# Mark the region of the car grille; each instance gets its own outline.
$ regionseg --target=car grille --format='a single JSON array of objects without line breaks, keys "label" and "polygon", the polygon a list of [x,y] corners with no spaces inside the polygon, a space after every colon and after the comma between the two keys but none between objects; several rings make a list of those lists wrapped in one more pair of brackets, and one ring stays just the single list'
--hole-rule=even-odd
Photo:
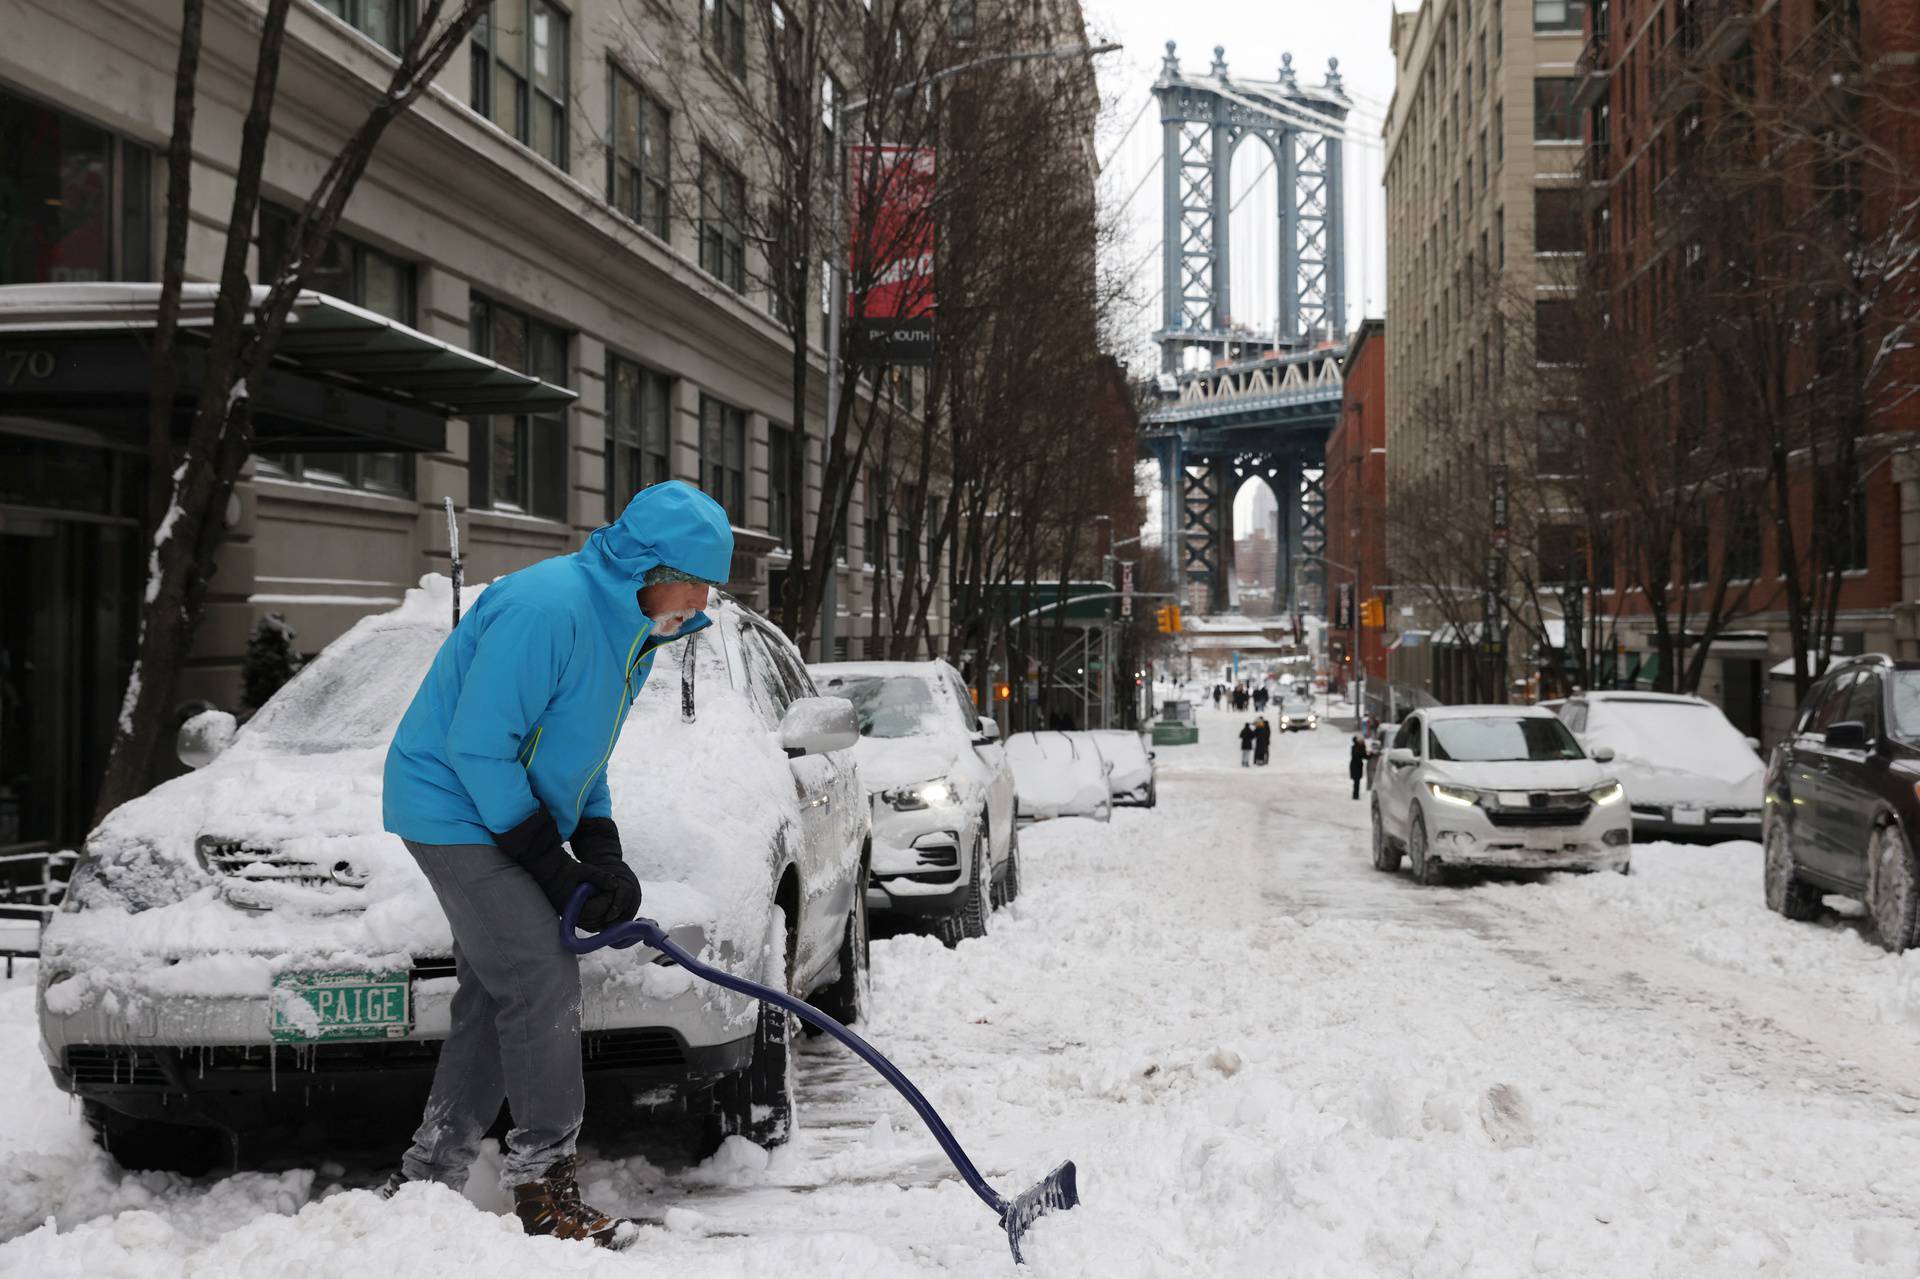
[{"label": "car grille", "polygon": [[583,1066],[586,1071],[646,1068],[670,1068],[684,1066],[686,1058],[679,1036],[665,1028],[651,1027],[594,1032],[583,1035]]},{"label": "car grille", "polygon": [[113,1046],[84,1045],[68,1047],[65,1051],[65,1067],[75,1084],[143,1086],[166,1086],[167,1078],[156,1053],[150,1049]]},{"label": "car grille", "polygon": [[342,911],[362,909],[359,892],[366,882],[366,874],[350,860],[316,861],[270,846],[203,836],[196,842],[196,850],[204,866],[222,877],[221,897],[241,909],[266,910],[291,902],[295,894],[303,908]]},{"label": "car grille", "polygon": [[1582,791],[1535,791],[1525,793],[1526,805],[1521,807],[1502,796],[1503,801],[1488,805],[1485,810],[1490,823],[1497,827],[1515,828],[1579,826],[1585,822],[1591,810],[1591,799]]}]

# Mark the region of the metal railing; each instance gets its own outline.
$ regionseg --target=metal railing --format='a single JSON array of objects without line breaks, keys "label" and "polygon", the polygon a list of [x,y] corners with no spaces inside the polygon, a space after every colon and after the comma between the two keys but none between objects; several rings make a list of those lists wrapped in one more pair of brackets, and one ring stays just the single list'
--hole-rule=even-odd
[{"label": "metal railing", "polygon": [[[12,979],[15,959],[38,957],[40,932],[47,917],[58,909],[67,887],[66,879],[55,877],[55,871],[78,862],[78,854],[70,851],[54,852],[46,842],[0,845],[0,872],[7,880],[0,884],[0,958],[4,958],[6,979]],[[15,879],[11,868],[36,866],[40,869],[38,878]],[[11,934],[24,934],[25,929],[9,927],[29,922],[36,923],[31,941]]]}]

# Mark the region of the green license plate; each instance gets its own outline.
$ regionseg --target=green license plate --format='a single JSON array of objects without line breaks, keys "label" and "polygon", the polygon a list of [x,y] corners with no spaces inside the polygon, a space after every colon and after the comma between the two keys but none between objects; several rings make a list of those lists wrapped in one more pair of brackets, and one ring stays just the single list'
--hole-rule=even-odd
[{"label": "green license plate", "polygon": [[275,1042],[300,1043],[346,1040],[380,1040],[403,1038],[411,1024],[409,975],[404,971],[376,972],[336,971],[280,974],[275,981],[272,996],[270,1031]]}]

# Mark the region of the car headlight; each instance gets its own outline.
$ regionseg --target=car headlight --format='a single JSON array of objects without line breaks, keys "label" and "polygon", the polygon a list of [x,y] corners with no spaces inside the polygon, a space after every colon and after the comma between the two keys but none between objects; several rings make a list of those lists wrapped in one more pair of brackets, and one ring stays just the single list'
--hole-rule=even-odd
[{"label": "car headlight", "polygon": [[81,910],[80,890],[97,878],[100,864],[98,856],[84,855],[72,871],[61,896],[59,907],[60,913],[73,913]]},{"label": "car headlight", "polygon": [[934,779],[922,783],[885,790],[881,794],[882,799],[897,811],[912,811],[941,806],[951,802],[955,797],[954,789],[949,782],[943,779]]},{"label": "car headlight", "polygon": [[1595,805],[1609,805],[1620,801],[1624,796],[1624,788],[1616,781],[1609,781],[1592,789],[1587,793]]},{"label": "car headlight", "polygon": [[1449,785],[1444,783],[1429,781],[1427,787],[1435,799],[1463,807],[1472,807],[1478,804],[1481,793],[1471,788]]}]

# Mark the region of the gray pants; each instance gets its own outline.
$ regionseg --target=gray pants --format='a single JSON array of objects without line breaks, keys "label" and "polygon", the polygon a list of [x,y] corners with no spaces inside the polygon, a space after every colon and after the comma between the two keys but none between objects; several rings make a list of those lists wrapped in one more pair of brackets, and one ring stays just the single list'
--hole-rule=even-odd
[{"label": "gray pants", "polygon": [[580,1033],[581,997],[578,958],[560,946],[555,912],[531,876],[495,845],[424,845],[404,841],[430,882],[451,925],[458,986],[451,1005],[452,1029],[440,1055],[422,1122],[402,1163],[407,1177],[462,1186],[483,1136],[506,1099],[514,1125],[507,1135],[502,1185],[508,1187],[538,1179],[555,1161],[573,1154],[584,1107]]}]

